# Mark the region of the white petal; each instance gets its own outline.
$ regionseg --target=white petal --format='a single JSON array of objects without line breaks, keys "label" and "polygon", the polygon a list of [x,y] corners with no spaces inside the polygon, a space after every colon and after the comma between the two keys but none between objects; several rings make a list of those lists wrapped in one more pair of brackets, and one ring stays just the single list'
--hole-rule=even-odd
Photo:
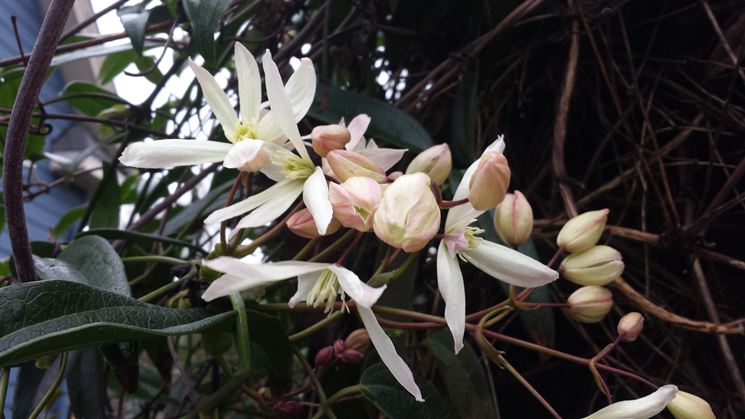
[{"label": "white petal", "polygon": [[344,147],[349,150],[354,150],[360,141],[361,140],[365,140],[363,136],[367,129],[371,120],[369,116],[365,114],[360,114],[351,120],[347,128],[350,133],[350,141]]},{"label": "white petal", "polygon": [[505,246],[481,239],[476,239],[476,247],[462,250],[460,254],[469,262],[484,272],[495,278],[516,286],[532,288],[544,285],[558,279],[558,273],[533,258]]},{"label": "white petal", "polygon": [[313,217],[315,224],[320,235],[325,235],[327,228],[331,221],[333,214],[333,210],[328,197],[329,192],[327,183],[325,177],[321,168],[316,167],[314,173],[306,179],[303,188],[303,200],[306,206]]},{"label": "white petal", "polygon": [[189,64],[193,71],[201,87],[203,94],[213,113],[217,118],[229,138],[239,122],[234,110],[227,96],[212,75],[206,70],[189,59]]},{"label": "white petal", "polygon": [[247,212],[252,210],[277,197],[284,195],[298,189],[298,185],[302,185],[301,181],[293,180],[286,180],[276,184],[257,194],[251,196],[239,202],[218,210],[209,215],[205,220],[205,224],[210,224],[227,220],[234,217],[242,215]]},{"label": "white petal", "polygon": [[470,223],[485,211],[476,210],[469,202],[454,207],[448,210],[445,225],[445,232],[448,233],[464,230]]},{"label": "white petal", "polygon": [[264,71],[267,94],[270,102],[272,117],[274,121],[279,127],[284,135],[290,140],[300,155],[310,162],[310,158],[300,137],[299,131],[295,121],[291,103],[284,88],[278,68],[272,59],[268,49],[262,59]]},{"label": "white petal", "polygon": [[208,288],[203,294],[201,298],[206,301],[211,301],[218,298],[229,295],[236,292],[262,285],[262,284],[255,283],[246,277],[227,274],[221,276],[210,284]]},{"label": "white petal", "polygon": [[274,142],[285,138],[278,124],[276,123],[274,115],[270,110],[260,117],[260,119],[256,131],[257,136],[262,140]]},{"label": "white petal", "polygon": [[246,139],[232,145],[223,162],[223,166],[227,168],[234,168],[238,169],[242,167],[247,163],[253,161],[258,155],[265,143],[263,141],[251,139]]},{"label": "white petal", "polygon": [[302,191],[302,183],[296,181],[292,184],[296,187],[274,197],[253,210],[240,220],[237,224],[234,231],[235,232],[242,228],[249,228],[263,226],[273,221],[282,215],[296,200]]},{"label": "white petal", "polygon": [[314,99],[316,88],[316,81],[317,79],[313,63],[309,58],[302,58],[300,66],[296,69],[287,82],[285,90],[290,100],[295,122],[299,122],[307,113]]},{"label": "white petal", "polygon": [[254,120],[258,121],[261,102],[261,81],[258,64],[252,54],[241,44],[237,42],[235,44],[235,61],[238,83],[239,97],[241,117],[244,123]]},{"label": "white petal", "polygon": [[375,163],[385,171],[387,171],[400,161],[407,149],[379,148],[367,148],[358,152],[373,161]]},{"label": "white petal", "polygon": [[298,285],[296,293],[292,296],[288,302],[289,307],[292,308],[297,304],[306,300],[307,296],[310,292],[322,273],[322,271],[313,272],[304,274],[298,276]]},{"label": "white petal", "polygon": [[212,141],[165,139],[148,142],[137,142],[129,145],[123,152],[119,159],[122,164],[132,167],[147,168],[167,168],[177,166],[218,162],[223,161],[231,148],[232,144]]},{"label": "white petal", "polygon": [[584,418],[585,419],[648,419],[660,413],[672,400],[678,392],[678,388],[673,385],[665,385],[649,395],[638,399],[622,401],[614,403]]},{"label": "white petal", "polygon": [[364,324],[372,343],[373,344],[381,359],[399,383],[420,402],[424,401],[419,388],[414,380],[413,375],[409,367],[397,353],[391,340],[387,335],[379,324],[372,310],[366,307],[358,306],[358,312]]},{"label": "white petal", "polygon": [[454,352],[457,354],[463,347],[463,340],[465,328],[466,302],[462,273],[456,256],[451,256],[444,241],[441,241],[438,249],[437,260],[437,278],[439,291],[445,303],[445,317],[449,328],[453,337],[454,345]]},{"label": "white petal", "polygon": [[368,285],[361,281],[355,273],[343,267],[335,265],[330,265],[329,268],[336,276],[341,287],[350,298],[356,302],[358,306],[369,308],[377,301],[385,290],[386,286],[375,288]]}]

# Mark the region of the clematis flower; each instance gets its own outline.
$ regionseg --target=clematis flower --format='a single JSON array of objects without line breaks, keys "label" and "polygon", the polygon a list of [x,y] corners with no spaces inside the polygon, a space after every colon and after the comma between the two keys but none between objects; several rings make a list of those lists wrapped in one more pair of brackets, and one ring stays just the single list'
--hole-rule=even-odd
[{"label": "clematis flower", "polygon": [[239,43],[235,43],[235,62],[238,81],[238,91],[240,112],[237,116],[228,97],[211,74],[199,65],[189,62],[210,108],[222,127],[230,143],[211,141],[170,139],[133,143],[125,149],[120,159],[122,163],[128,166],[144,168],[164,168],[205,163],[223,162],[224,167],[248,171],[257,171],[265,167],[268,159],[262,148],[268,142],[282,145],[288,137],[303,158],[308,156],[300,139],[287,136],[286,128],[299,122],[306,114],[313,100],[316,86],[316,77],[314,67],[310,59],[304,58],[285,86],[268,51],[263,58],[267,90],[281,90],[287,99],[283,101],[268,93],[270,110],[261,109],[261,81],[257,62],[248,50]]},{"label": "clematis flower", "polygon": [[[515,286],[532,288],[544,285],[558,279],[558,273],[532,258],[508,247],[491,242],[477,236],[484,231],[470,225],[483,211],[476,210],[469,202],[452,208],[448,212],[445,225],[444,237],[439,244],[437,262],[438,287],[445,303],[445,317],[454,341],[454,350],[457,354],[462,349],[466,315],[464,282],[458,258],[470,263],[491,276]],[[453,200],[460,200],[468,197],[470,180],[478,165],[478,159],[466,171],[454,195]],[[503,136],[499,136],[483,153],[502,153],[504,146]]]},{"label": "clematis flower", "polygon": [[278,124],[281,131],[295,147],[297,154],[274,144],[265,143],[262,147],[274,167],[281,170],[269,178],[282,179],[267,189],[244,200],[214,212],[204,222],[208,224],[219,222],[248,213],[237,224],[236,229],[262,226],[273,221],[289,208],[302,193],[304,203],[312,215],[320,235],[325,235],[332,218],[332,208],[328,198],[328,186],[321,168],[315,166],[309,156],[301,139],[297,125],[293,118],[293,105],[283,86],[279,72],[268,51],[262,61],[264,69],[267,92],[272,108],[273,118]]},{"label": "clematis flower", "polygon": [[411,370],[397,353],[391,340],[379,324],[371,308],[382,294],[386,287],[373,288],[363,282],[351,271],[335,264],[293,261],[259,264],[250,264],[244,260],[227,257],[220,257],[204,261],[206,267],[225,274],[212,283],[202,296],[204,300],[208,301],[237,292],[295,277],[299,277],[297,291],[289,301],[290,308],[303,301],[315,307],[325,304],[328,313],[339,295],[343,302],[347,294],[354,302],[372,343],[382,360],[400,384],[419,401],[423,401],[420,389],[414,380]]},{"label": "clematis flower", "polygon": [[671,402],[678,392],[678,388],[674,385],[665,385],[649,395],[638,399],[622,401],[611,404],[582,419],[648,419],[660,413]]}]

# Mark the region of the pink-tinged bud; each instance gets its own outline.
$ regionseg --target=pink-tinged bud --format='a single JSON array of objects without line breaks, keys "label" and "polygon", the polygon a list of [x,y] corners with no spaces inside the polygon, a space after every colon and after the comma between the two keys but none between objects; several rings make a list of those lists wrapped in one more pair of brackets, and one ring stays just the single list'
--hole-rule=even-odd
[{"label": "pink-tinged bud", "polygon": [[333,343],[333,347],[334,351],[337,355],[347,349],[345,344],[343,340],[339,339],[338,339]]},{"label": "pink-tinged bud", "polygon": [[418,155],[412,160],[406,170],[406,174],[410,174],[419,172],[427,174],[434,182],[440,185],[444,183],[449,176],[452,169],[452,157],[448,144],[441,144],[429,148]]},{"label": "pink-tinged bud", "polygon": [[372,179],[378,183],[386,183],[387,177],[383,169],[378,166],[372,161],[366,157],[358,153],[347,150],[333,150],[327,154],[326,158],[336,178],[343,182],[352,177],[367,177]]},{"label": "pink-tinged bud", "polygon": [[672,415],[677,419],[717,419],[709,403],[697,396],[687,392],[679,391],[673,399],[667,406],[667,408]]},{"label": "pink-tinged bud", "polygon": [[332,346],[326,346],[317,352],[314,363],[316,367],[324,366],[330,363],[334,358],[334,350]]},{"label": "pink-tinged bud", "polygon": [[584,286],[570,295],[567,301],[570,307],[569,312],[570,316],[576,320],[585,323],[593,323],[601,321],[611,309],[613,305],[612,293],[606,288],[599,286]]},{"label": "pink-tinged bud", "polygon": [[608,213],[608,209],[602,209],[581,214],[569,220],[563,227],[557,237],[557,245],[565,251],[573,253],[588,249],[596,245],[605,227]]},{"label": "pink-tinged bud", "polygon": [[364,355],[360,352],[354,349],[349,348],[336,355],[343,363],[350,364],[357,364],[363,361]]},{"label": "pink-tinged bud", "polygon": [[515,190],[515,194],[506,194],[502,202],[496,208],[494,218],[494,226],[501,240],[508,245],[515,247],[522,245],[529,239],[533,228],[533,214],[531,206],[521,192]]},{"label": "pink-tinged bud", "polygon": [[356,350],[360,352],[365,352],[369,348],[371,341],[368,332],[364,329],[357,329],[350,333],[347,337],[344,342],[346,347],[352,349]]},{"label": "pink-tinged bud", "polygon": [[312,147],[315,152],[320,156],[325,157],[330,151],[342,149],[351,140],[351,134],[347,128],[338,124],[334,124],[328,125],[314,127],[311,133]]},{"label": "pink-tinged bud", "polygon": [[[311,213],[308,209],[303,209],[291,215],[287,222],[287,228],[295,234],[304,238],[312,239],[320,237]],[[341,226],[338,220],[332,218],[331,222],[327,228],[326,235],[330,235],[338,231]]]},{"label": "pink-tinged bud", "polygon": [[395,171],[388,174],[387,179],[389,182],[393,182],[398,178],[403,175],[403,172],[399,171]]},{"label": "pink-tinged bud", "polygon": [[487,152],[482,156],[474,173],[470,180],[469,187],[469,200],[471,204],[475,209],[485,211],[496,207],[504,198],[510,181],[511,173],[507,160],[502,153],[494,152]]},{"label": "pink-tinged bud", "polygon": [[292,400],[282,401],[276,403],[272,406],[275,410],[291,417],[295,417],[302,413],[303,409],[302,405],[296,401]]},{"label": "pink-tinged bud", "polygon": [[355,229],[359,231],[366,232],[372,229],[374,216],[380,202],[382,194],[380,184],[369,178],[363,177],[351,177],[341,184],[331,183],[329,187],[329,200],[333,208],[334,216],[343,226]]},{"label": "pink-tinged bud", "polygon": [[622,340],[626,342],[634,342],[642,332],[644,323],[644,317],[638,312],[632,312],[623,316],[620,320],[617,326],[617,331]]},{"label": "pink-tinged bud", "polygon": [[598,245],[577,253],[572,253],[563,260],[558,270],[564,278],[579,285],[595,285],[602,286],[614,281],[623,273],[624,267],[621,254],[615,249],[611,247],[603,245]]},{"label": "pink-tinged bud", "polygon": [[423,173],[415,173],[401,176],[386,188],[374,217],[374,231],[378,238],[390,245],[410,253],[420,250],[436,235],[440,225],[440,210],[437,202],[430,188],[431,179]]}]

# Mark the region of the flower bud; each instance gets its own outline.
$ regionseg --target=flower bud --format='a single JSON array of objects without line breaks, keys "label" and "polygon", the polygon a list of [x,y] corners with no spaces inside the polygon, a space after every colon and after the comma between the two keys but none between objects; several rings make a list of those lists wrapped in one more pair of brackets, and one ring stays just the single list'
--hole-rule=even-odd
[{"label": "flower bud", "polygon": [[279,412],[291,417],[295,417],[300,415],[303,411],[303,406],[298,402],[294,400],[288,400],[286,401],[281,401],[277,402],[272,405],[273,409]]},{"label": "flower bud", "polygon": [[311,133],[312,147],[315,152],[320,156],[325,157],[330,151],[335,150],[343,149],[346,144],[351,140],[351,134],[347,128],[338,124],[333,124],[314,127]]},{"label": "flower bud", "polygon": [[392,182],[396,180],[399,177],[403,175],[403,172],[399,171],[396,171],[389,173],[387,177],[388,182]]},{"label": "flower bud", "polygon": [[[315,223],[313,219],[312,215],[308,209],[303,209],[291,215],[287,222],[287,228],[295,234],[301,237],[311,239],[320,237]],[[334,234],[341,226],[338,220],[333,218],[327,228],[326,235]]]},{"label": "flower bud", "polygon": [[563,260],[558,270],[566,279],[579,285],[595,285],[602,286],[614,281],[621,275],[624,269],[624,265],[621,254],[615,249],[611,247],[603,245],[598,245],[577,253],[572,253]]},{"label": "flower bud", "polygon": [[338,339],[333,343],[333,347],[335,354],[339,354],[345,350],[347,349],[345,344],[343,340],[339,339]]},{"label": "flower bud", "polygon": [[337,356],[343,363],[350,364],[357,364],[363,361],[364,355],[360,352],[354,349],[349,348],[337,354]]},{"label": "flower bud", "polygon": [[667,406],[667,408],[676,419],[717,419],[711,407],[705,400],[695,395],[681,391],[680,390],[673,399]]},{"label": "flower bud", "polygon": [[623,341],[628,342],[634,342],[642,332],[644,323],[644,317],[638,312],[632,312],[623,316],[620,320],[617,326],[617,331]]},{"label": "flower bud", "polygon": [[515,194],[506,194],[502,202],[496,208],[493,222],[496,230],[501,240],[508,245],[515,247],[522,245],[529,239],[533,228],[533,217],[532,208],[521,192],[515,190]]},{"label": "flower bud", "polygon": [[332,346],[326,346],[317,352],[314,363],[315,367],[323,366],[329,364],[334,358],[334,350]]},{"label": "flower bud", "polygon": [[347,150],[333,150],[327,154],[326,159],[336,178],[343,182],[352,177],[358,176],[371,178],[378,183],[386,183],[387,177],[383,169],[378,166],[370,159],[358,153]]},{"label": "flower bud", "polygon": [[596,245],[605,227],[608,213],[608,209],[602,209],[581,214],[569,220],[562,228],[557,238],[557,245],[564,250],[572,253],[584,250]]},{"label": "flower bud", "polygon": [[365,352],[369,348],[370,344],[370,338],[368,332],[364,329],[357,329],[350,333],[347,337],[344,342],[346,347],[349,348],[354,349],[360,352]]},{"label": "flower bud", "polygon": [[585,286],[577,290],[569,296],[567,302],[570,306],[569,311],[570,316],[576,320],[585,323],[593,323],[601,321],[613,306],[612,293],[604,287],[590,285],[592,286]]},{"label": "flower bud", "polygon": [[423,173],[415,173],[402,176],[395,180],[384,192],[378,209],[375,214],[373,227],[376,235],[383,241],[392,246],[410,253],[420,250],[436,235],[440,225],[440,210],[437,202],[430,188],[431,179]]},{"label": "flower bud", "polygon": [[374,215],[380,202],[382,193],[380,185],[370,178],[362,177],[351,177],[341,184],[331,183],[329,187],[329,200],[332,206],[335,218],[344,226],[349,228],[353,228],[359,231],[366,232],[372,229]]},{"label": "flower bud", "polygon": [[470,180],[469,187],[469,200],[471,204],[475,209],[485,211],[495,207],[504,199],[510,180],[511,172],[507,160],[504,155],[498,152],[487,152],[482,156],[474,173]]},{"label": "flower bud", "polygon": [[452,156],[448,144],[440,144],[429,148],[415,157],[408,166],[406,170],[406,174],[410,174],[419,172],[427,174],[434,182],[441,185],[446,181],[452,169]]}]

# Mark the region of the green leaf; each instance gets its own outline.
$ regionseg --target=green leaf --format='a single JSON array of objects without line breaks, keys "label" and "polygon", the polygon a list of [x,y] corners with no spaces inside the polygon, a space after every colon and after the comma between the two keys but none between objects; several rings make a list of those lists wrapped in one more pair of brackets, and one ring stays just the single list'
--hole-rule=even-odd
[{"label": "green leaf", "polygon": [[283,326],[276,317],[267,315],[256,311],[246,309],[248,321],[249,334],[251,338],[253,356],[256,358],[260,365],[264,367],[268,374],[274,381],[285,382],[291,378],[292,356],[291,346]]},{"label": "green leaf", "polygon": [[78,207],[70,210],[61,217],[53,229],[52,234],[55,239],[63,238],[67,232],[69,232],[75,224],[78,221],[82,218],[86,210],[86,207]]},{"label": "green leaf", "polygon": [[[75,281],[125,296],[131,296],[131,291],[128,284],[124,266],[118,254],[113,248],[109,242],[100,237],[94,236],[85,236],[72,241],[57,257],[58,261],[66,264],[77,271],[83,277]],[[67,279],[62,277],[48,279]]]},{"label": "green leaf", "polygon": [[[107,182],[100,195],[92,212],[89,224],[89,228],[96,228],[111,227],[115,228],[119,226],[119,221],[121,201],[121,192],[116,174],[112,176],[105,176],[102,182]],[[109,164],[104,163],[104,172],[107,172]]]},{"label": "green leaf", "polygon": [[131,40],[134,49],[138,54],[142,54],[146,27],[150,16],[151,10],[145,8],[146,3],[144,2],[135,5],[122,7],[117,10],[117,14],[121,21],[127,35]]},{"label": "green leaf", "polygon": [[113,93],[94,84],[78,81],[74,81],[67,84],[62,91],[60,97],[66,97],[66,102],[79,111],[89,116],[96,116],[102,111],[122,102],[122,99]]},{"label": "green leaf", "polygon": [[455,164],[459,167],[467,167],[476,157],[476,123],[478,91],[478,72],[475,70],[465,74],[455,93],[451,119],[451,139],[450,144]]},{"label": "green leaf", "polygon": [[434,418],[443,419],[455,418],[459,417],[450,402],[439,393],[431,383],[421,380],[417,380],[425,402],[417,402],[412,395],[407,392],[398,384],[385,365],[381,363],[377,363],[366,369],[361,378],[362,393],[365,399],[377,407],[383,415],[391,419],[415,419],[419,418],[426,419]]},{"label": "green leaf", "polygon": [[107,397],[105,381],[103,372],[103,363],[98,351],[89,348],[71,352],[68,359],[67,386],[72,411],[77,418],[99,418],[106,417],[106,407]]},{"label": "green leaf", "polygon": [[453,351],[453,343],[451,334],[445,330],[440,330],[433,333],[425,340],[424,344],[430,351],[435,358],[450,399],[456,407],[462,418],[488,418],[496,416],[490,401],[489,386],[482,364],[468,342],[464,342],[464,347],[456,357]]},{"label": "green leaf", "polygon": [[419,122],[405,112],[386,102],[362,94],[340,89],[337,87],[325,85],[319,85],[309,115],[326,123],[335,124],[343,118],[348,122],[356,115],[364,113],[370,115],[371,121],[366,133],[365,137],[383,141],[402,148],[407,148],[414,152],[419,152],[433,145],[432,138]]},{"label": "green leaf", "polygon": [[8,366],[42,356],[76,349],[156,336],[193,334],[217,327],[229,326],[233,312],[216,314],[204,309],[178,310],[142,303],[135,299],[82,284],[68,281],[48,280],[13,285],[0,289],[0,299],[3,303],[3,309],[0,313],[0,366]]},{"label": "green leaf", "polygon": [[218,26],[221,16],[232,2],[232,0],[213,0],[209,1],[199,0],[183,0],[183,5],[187,16],[192,28],[192,35],[198,51],[210,65],[214,64],[215,58],[215,47],[214,34]]}]

